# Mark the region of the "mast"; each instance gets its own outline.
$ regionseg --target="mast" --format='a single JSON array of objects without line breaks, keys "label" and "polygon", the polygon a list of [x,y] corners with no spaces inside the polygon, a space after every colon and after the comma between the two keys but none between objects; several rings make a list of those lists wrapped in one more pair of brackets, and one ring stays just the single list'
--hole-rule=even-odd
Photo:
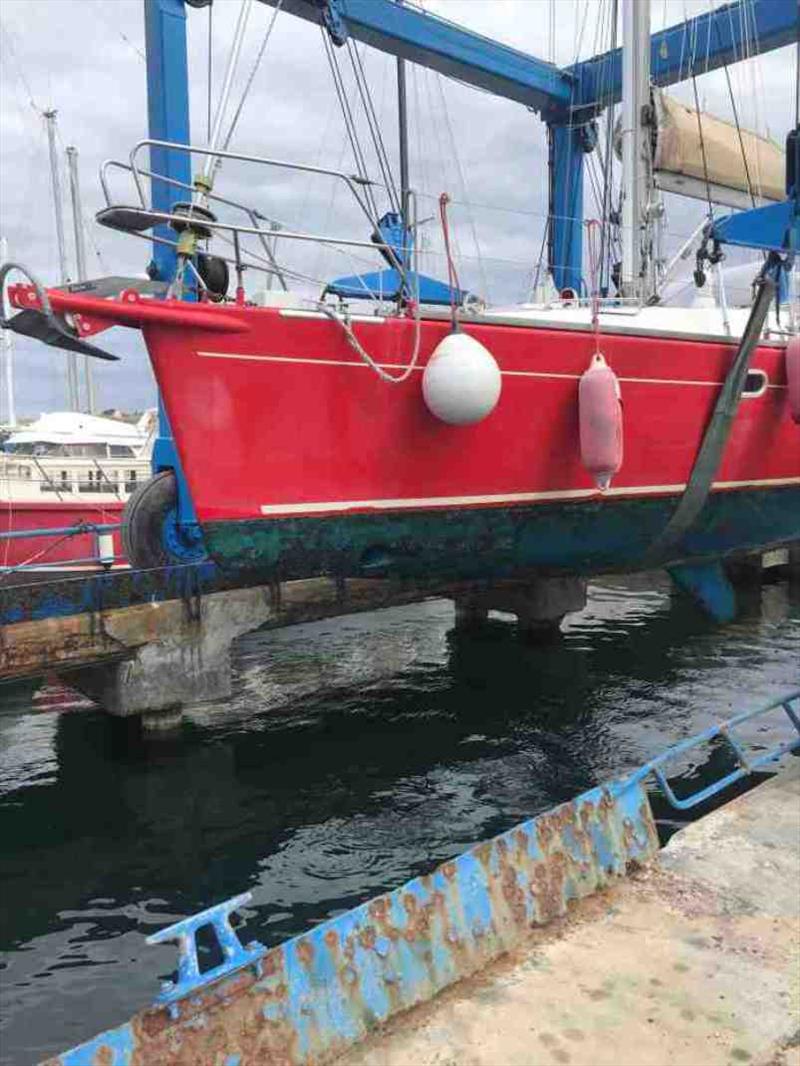
[{"label": "mast", "polygon": [[[78,150],[73,146],[67,146],[66,153],[70,185],[70,189],[76,256],[77,280],[82,281],[87,280],[84,234],[82,219],[78,164]],[[90,361],[89,356],[83,356],[83,370],[87,407],[88,412],[93,414],[95,410],[95,400]]]},{"label": "mast", "polygon": [[622,113],[622,266],[621,276],[622,296],[638,298],[643,295],[643,228],[647,221],[649,188],[650,152],[646,117],[649,109],[650,57],[650,0],[623,0]]},{"label": "mast", "polygon": [[[69,272],[67,262],[58,161],[55,138],[56,134],[56,110],[52,109],[42,113],[46,121],[56,228],[60,272],[59,283],[63,284],[68,281]],[[67,361],[67,378],[68,405],[71,411],[79,411],[78,392],[77,361],[74,353],[68,353],[66,357]]]},{"label": "mast", "polygon": [[[401,189],[400,202],[404,226],[408,227],[409,215],[409,169],[408,146],[407,95],[406,89],[405,62],[402,58],[398,57],[396,61],[397,69],[398,113],[400,183]],[[396,0],[399,6],[403,4],[405,0]]]},{"label": "mast", "polygon": [[[8,329],[1,329],[0,334],[0,349],[3,354],[4,371],[8,411],[8,425],[14,428],[17,423],[16,418],[13,374],[13,349],[12,332]],[[6,238],[0,238],[0,263],[5,263],[8,258],[8,248]],[[1,309],[3,318],[7,317],[6,308]]]}]

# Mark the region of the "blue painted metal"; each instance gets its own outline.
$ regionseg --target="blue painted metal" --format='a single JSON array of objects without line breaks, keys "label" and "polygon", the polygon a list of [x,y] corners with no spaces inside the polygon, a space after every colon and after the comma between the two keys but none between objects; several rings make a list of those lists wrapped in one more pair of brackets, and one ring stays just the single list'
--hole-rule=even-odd
[{"label": "blue painted metal", "polygon": [[800,219],[797,200],[786,201],[732,214],[715,221],[711,229],[711,237],[721,243],[776,252],[800,253]]},{"label": "blue painted metal", "polygon": [[[190,144],[189,95],[185,0],[145,0],[145,30],[147,65],[148,125],[150,139]],[[178,522],[189,550],[174,557],[190,561],[196,556],[196,544],[202,541],[193,504],[174,441],[166,410],[159,394],[159,434],[154,445],[152,460],[153,473],[173,469],[177,480]],[[150,147],[150,170],[154,173],[187,185],[192,183],[190,154],[157,147]],[[158,280],[169,281],[174,277],[177,260],[174,246],[154,242],[149,274]],[[176,196],[175,188],[164,181],[152,179],[152,203],[155,210],[170,212]],[[154,236],[174,242],[175,234],[166,223],[154,228]]]},{"label": "blue painted metal", "polygon": [[569,125],[552,125],[548,126],[550,190],[550,215],[548,221],[548,261],[555,287],[559,292],[568,288],[580,295],[586,290],[582,277],[583,217],[583,162],[585,153],[580,129]]},{"label": "blue painted metal", "polygon": [[[674,808],[682,811],[689,810],[717,795],[727,788],[750,774],[775,762],[789,752],[800,749],[800,689],[754,710],[742,713],[720,724],[715,724],[701,733],[674,746],[660,756],[644,765],[634,776],[641,782],[652,774],[668,801]],[[732,750],[737,762],[736,768],[709,785],[683,797],[677,797],[667,779],[665,767],[677,757],[702,746],[719,737]],[[740,738],[736,736],[735,729],[742,724],[764,716],[778,710],[784,712],[796,733],[769,750],[749,754]]]},{"label": "blue painted metal", "polygon": [[[129,1061],[131,1045],[142,1062],[203,1064],[210,1061],[208,1051],[240,1055],[242,1061],[306,1064],[334,1057],[395,1013],[426,1000],[509,949],[533,927],[565,913],[570,901],[588,895],[625,874],[628,864],[644,862],[657,851],[657,836],[644,789],[638,782],[626,789],[596,788],[468,851],[426,875],[335,918],[261,956],[261,977],[254,974],[252,957],[235,973],[205,982],[192,976],[187,994],[166,1004],[160,1001],[127,1024],[56,1058],[64,1066],[91,1061],[90,1054],[110,1066]],[[205,919],[202,914],[188,921],[193,929]],[[222,905],[228,913],[238,900]]]},{"label": "blue painted metal", "polygon": [[[651,37],[651,78],[656,85],[665,86],[683,81],[693,74],[699,75],[739,61],[747,54],[761,54],[796,42],[800,33],[800,7],[795,0],[736,0],[667,28]],[[577,107],[595,110],[622,99],[622,49],[617,49],[591,58],[567,69],[577,82],[574,102]]]},{"label": "blue painted metal", "polygon": [[393,267],[382,271],[342,277],[326,286],[326,292],[347,299],[376,299],[393,300],[402,294],[424,304],[449,306],[454,298],[457,304],[461,304],[468,295],[464,290],[454,290],[447,284],[430,277],[410,271],[403,275]]},{"label": "blue painted metal", "polygon": [[[247,893],[185,920],[148,939],[151,944],[177,937],[181,942],[179,982],[129,1022],[55,1058],[59,1066],[76,1066],[97,1060],[113,1066],[139,1061],[199,1065],[214,1062],[279,1062],[292,1066],[305,1066],[336,1057],[394,1015],[430,998],[518,944],[533,927],[565,913],[570,901],[589,895],[657,853],[658,841],[645,783],[653,775],[677,808],[692,807],[800,745],[800,691],[741,715],[676,745],[626,778],[591,790],[459,855],[425,876],[414,879],[271,950],[242,946],[229,924],[230,913],[250,899]],[[741,763],[737,770],[690,797],[677,798],[663,773],[666,762],[718,737],[728,740]],[[783,709],[797,734],[789,741],[751,759],[732,730],[775,709]],[[198,928],[210,923],[219,929],[240,965],[199,975],[194,937]]]},{"label": "blue painted metal", "polygon": [[30,530],[0,532],[0,541],[60,535],[66,536],[84,534],[92,532],[109,532],[121,529],[120,523],[107,524],[81,523],[73,526],[43,528]]},{"label": "blue painted metal", "polygon": [[670,575],[677,586],[691,594],[717,622],[726,623],[731,621],[736,617],[737,607],[735,591],[721,563],[716,560],[703,562],[679,564],[668,567]]},{"label": "blue painted metal", "polygon": [[[231,914],[245,906],[252,898],[252,893],[246,892],[179,921],[148,937],[146,943],[151,946],[174,940],[178,942],[179,956],[176,982],[165,981],[155,1003],[162,1005],[170,1005],[244,966],[255,965],[257,976],[261,975],[260,962],[267,949],[257,941],[250,942],[247,947],[243,946],[231,924]],[[199,964],[196,934],[201,928],[209,926],[213,929],[224,958],[222,963],[201,973]]]},{"label": "blue painted metal", "polygon": [[[144,8],[147,69],[148,128],[150,138],[186,144],[190,143],[187,47],[186,42],[186,15],[184,0],[145,0]],[[188,154],[153,146],[150,150],[150,168],[153,173],[191,185],[191,166]],[[177,261],[174,249],[166,245],[153,243],[152,271],[159,280],[170,281],[174,275]],[[154,179],[152,183],[152,204],[156,211],[170,212],[176,194],[166,182]],[[155,228],[155,235],[174,242],[175,234],[166,223]]]},{"label": "blue painted metal", "polygon": [[[426,304],[449,305],[454,301],[461,303],[468,294],[461,290],[455,290],[445,283],[410,270],[413,260],[414,234],[406,226],[401,215],[390,211],[380,219],[374,239],[381,241],[391,249],[391,255],[385,248],[381,248],[381,253],[390,267],[382,271],[342,277],[326,285],[326,292],[346,299],[368,299],[373,298],[391,300],[401,296]],[[396,266],[397,262],[404,269],[404,275]]]},{"label": "blue painted metal", "polygon": [[[554,65],[481,35],[408,3],[399,4],[392,0],[337,0],[332,4],[323,0],[284,0],[281,10],[319,24],[325,14],[339,22],[340,32],[387,53],[430,68],[468,84],[523,104],[545,115],[560,114],[565,121],[571,100],[573,77]],[[261,0],[275,7],[278,0]]]},{"label": "blue painted metal", "polygon": [[80,614],[91,614],[111,609],[174,599],[195,600],[204,594],[257,583],[240,574],[234,579],[226,576],[210,561],[143,570],[121,570],[32,583],[24,586],[0,586],[0,626]]}]

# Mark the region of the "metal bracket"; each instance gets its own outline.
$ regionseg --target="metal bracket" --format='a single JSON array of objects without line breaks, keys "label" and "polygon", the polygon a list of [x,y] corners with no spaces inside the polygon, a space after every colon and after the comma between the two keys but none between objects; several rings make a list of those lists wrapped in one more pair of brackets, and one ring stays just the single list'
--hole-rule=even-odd
[{"label": "metal bracket", "polygon": [[341,47],[347,42],[349,34],[347,25],[341,10],[340,0],[315,0],[321,11],[322,23],[334,45]]},{"label": "metal bracket", "polygon": [[[230,922],[230,915],[252,900],[252,892],[245,892],[179,921],[148,937],[145,943],[152,945],[177,940],[179,953],[176,982],[168,981],[163,983],[161,992],[154,1002],[158,1006],[168,1006],[173,1017],[177,1016],[177,1005],[179,1001],[246,965],[255,965],[257,974],[260,975],[260,963],[267,949],[256,940],[244,947]],[[199,966],[196,938],[197,931],[204,926],[212,926],[225,962],[202,973]]]}]

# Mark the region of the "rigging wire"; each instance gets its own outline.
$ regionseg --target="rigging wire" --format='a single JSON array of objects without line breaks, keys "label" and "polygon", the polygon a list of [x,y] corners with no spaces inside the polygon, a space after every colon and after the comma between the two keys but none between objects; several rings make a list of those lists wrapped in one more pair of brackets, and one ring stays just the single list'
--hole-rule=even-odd
[{"label": "rigging wire", "polygon": [[7,25],[3,24],[2,19],[0,19],[0,32],[5,36],[7,49],[16,68],[19,79],[28,98],[28,102],[32,109],[41,115],[44,111],[36,102],[29,83],[25,75],[23,66],[15,48],[11,32]]},{"label": "rigging wire", "polygon": [[[436,71],[435,80],[439,93],[442,113],[450,144],[450,149],[460,185],[465,198],[468,194],[466,182],[458,150],[443,84],[442,76]],[[475,249],[483,292],[488,298],[488,283],[482,260],[482,251],[478,237],[474,214],[469,210],[468,215],[468,221]]]},{"label": "rigging wire", "polygon": [[400,212],[400,203],[394,178],[383,138],[366,78],[360,54],[350,38],[347,39],[347,49],[353,73],[354,80],[361,102],[375,151],[383,182],[386,187],[390,202],[393,211]]},{"label": "rigging wire", "polygon": [[226,137],[223,143],[223,151],[228,149],[235,130],[250,92],[258,70],[264,55],[277,19],[283,4],[283,0],[277,0],[259,49],[247,80],[238,105],[233,117]]},{"label": "rigging wire", "polygon": [[691,80],[693,88],[698,129],[706,190],[708,209],[708,217],[710,221],[713,217],[713,207],[707,161],[702,119],[699,102],[696,77],[693,72]]},{"label": "rigging wire", "polygon": [[114,23],[105,13],[106,0],[102,0],[94,5],[93,17],[99,16],[109,29],[123,41],[138,57],[141,61],[146,62],[146,53]]},{"label": "rigging wire", "polygon": [[365,194],[374,218],[377,222],[378,212],[373,189],[367,173],[365,160],[358,137],[352,110],[344,88],[344,84],[340,68],[331,43],[324,27],[320,26],[323,43],[334,83],[335,90],[341,109],[359,177],[363,183]]},{"label": "rigging wire", "polygon": [[212,95],[213,53],[213,12],[215,4],[211,3],[208,7],[207,34],[207,131],[206,140],[210,144],[211,136],[212,114]]}]

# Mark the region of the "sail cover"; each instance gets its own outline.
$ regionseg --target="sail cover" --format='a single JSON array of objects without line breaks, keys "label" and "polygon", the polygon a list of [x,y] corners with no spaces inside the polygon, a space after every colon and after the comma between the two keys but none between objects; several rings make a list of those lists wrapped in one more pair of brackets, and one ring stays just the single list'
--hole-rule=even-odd
[{"label": "sail cover", "polygon": [[711,200],[733,207],[751,207],[750,185],[757,203],[785,200],[785,153],[770,140],[703,112],[698,116],[696,111],[657,89],[653,91],[657,131],[653,163],[657,184],[665,190],[703,199],[707,197],[707,180],[711,188]]}]

